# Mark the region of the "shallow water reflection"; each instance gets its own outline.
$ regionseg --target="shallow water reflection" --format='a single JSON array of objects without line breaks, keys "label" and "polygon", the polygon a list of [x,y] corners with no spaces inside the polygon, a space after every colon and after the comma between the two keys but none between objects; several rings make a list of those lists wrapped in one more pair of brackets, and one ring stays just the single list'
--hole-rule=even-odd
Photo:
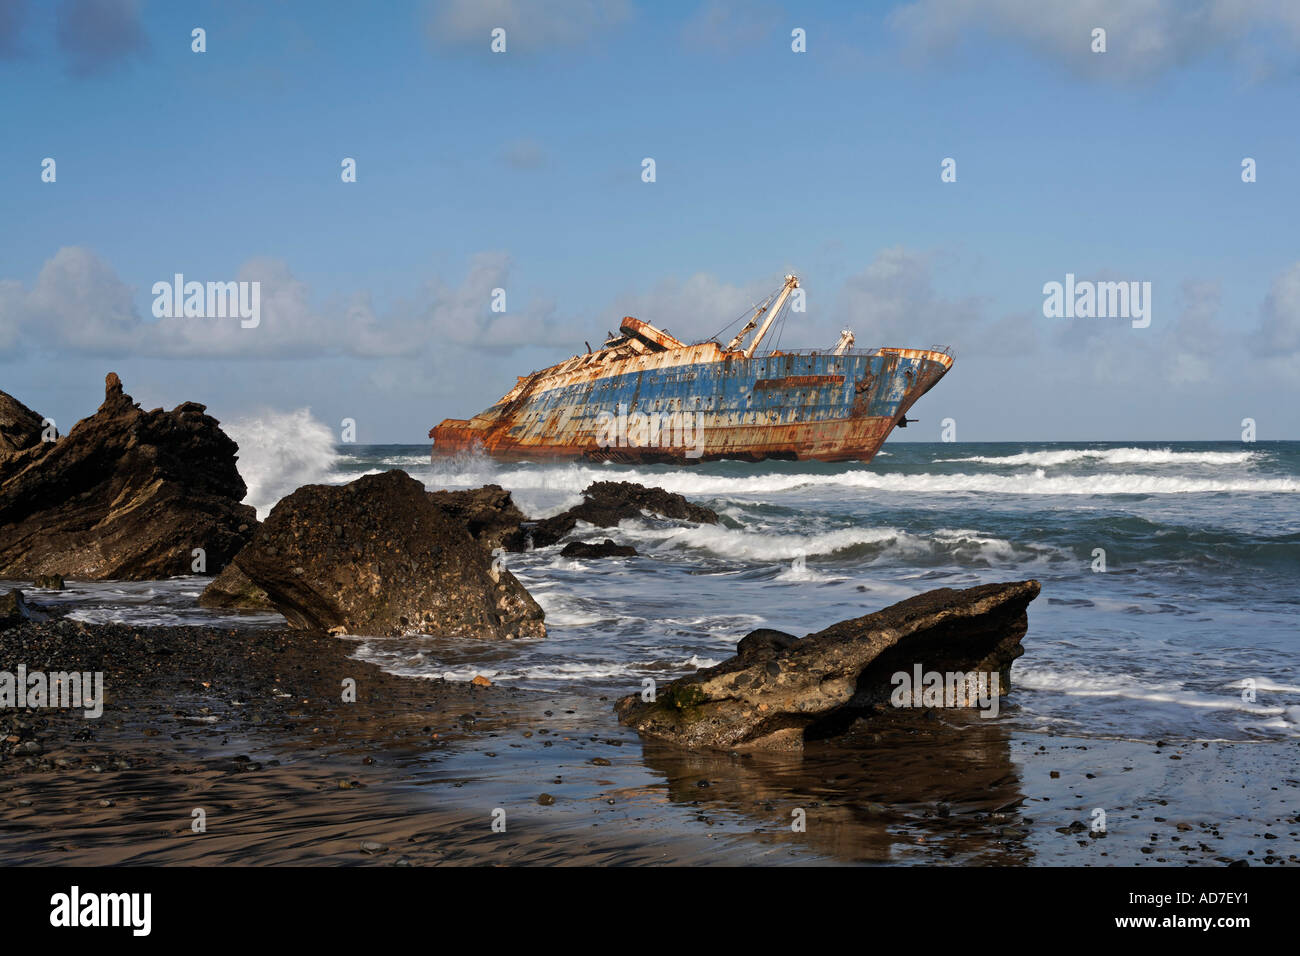
[{"label": "shallow water reflection", "polygon": [[[803,753],[758,753],[692,752],[661,743],[645,742],[645,766],[666,779],[670,800],[697,809],[701,815],[720,814],[750,817],[762,839],[804,844],[833,859],[848,862],[941,862],[1015,865],[1033,861],[1020,808],[1025,798],[1006,729],[975,718],[944,717],[942,722],[908,714],[885,725],[875,720],[870,731],[856,730],[838,741],[809,744]],[[804,832],[797,832],[798,810],[803,812]]]}]

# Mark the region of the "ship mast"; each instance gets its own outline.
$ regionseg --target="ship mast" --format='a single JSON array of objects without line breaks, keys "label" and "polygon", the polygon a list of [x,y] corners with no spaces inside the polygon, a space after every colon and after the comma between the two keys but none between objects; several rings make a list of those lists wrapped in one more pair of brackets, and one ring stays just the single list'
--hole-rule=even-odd
[{"label": "ship mast", "polygon": [[746,324],[728,344],[725,350],[729,352],[736,349],[748,333],[756,327],[759,317],[766,311],[768,306],[775,294],[771,295],[759,305],[754,314]]},{"label": "ship mast", "polygon": [[787,274],[784,285],[771,309],[767,311],[767,315],[763,323],[748,346],[743,353],[745,358],[751,358],[767,333],[771,325],[781,310],[792,291],[799,286],[798,276]]}]

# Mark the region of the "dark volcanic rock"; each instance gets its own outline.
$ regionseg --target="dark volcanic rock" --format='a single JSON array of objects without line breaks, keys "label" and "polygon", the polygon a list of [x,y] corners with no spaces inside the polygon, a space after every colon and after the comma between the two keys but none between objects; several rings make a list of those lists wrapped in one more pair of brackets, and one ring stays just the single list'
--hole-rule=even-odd
[{"label": "dark volcanic rock", "polygon": [[235,565],[265,591],[274,605],[296,628],[342,629],[355,634],[392,635],[417,632],[487,637],[543,637],[543,612],[519,582],[478,544],[465,527],[432,501],[420,483],[397,469],[382,474],[365,476],[343,486],[306,485],[280,501],[260,527],[253,541],[235,557]]},{"label": "dark volcanic rock", "polygon": [[787,649],[800,639],[794,635],[772,629],[762,628],[750,632],[737,643],[737,655],[742,661],[749,662],[760,659],[764,659]]},{"label": "dark volcanic rock", "polygon": [[46,615],[32,609],[27,605],[22,590],[12,589],[5,593],[0,595],[0,628],[6,628],[29,621],[42,621],[46,619]]},{"label": "dark volcanic rock", "polygon": [[41,445],[43,417],[8,394],[0,390],[0,455],[4,455]]},{"label": "dark volcanic rock", "polygon": [[471,535],[489,550],[502,547],[505,539],[517,532],[526,517],[513,502],[510,493],[497,485],[487,485],[480,488],[458,491],[436,491],[427,493],[432,501],[454,518],[464,524]]},{"label": "dark volcanic rock", "polygon": [[142,411],[124,391],[116,373],[107,375],[105,402],[94,415],[77,423],[67,435],[55,443],[39,443],[0,457],[0,577],[30,578],[43,573],[60,573],[76,578],[116,578],[145,579],[192,573],[194,549],[204,549],[207,570],[219,571],[251,536],[256,523],[255,509],[240,503],[247,490],[236,468],[237,447],[201,405],[186,401],[172,411]]},{"label": "dark volcanic rock", "polygon": [[636,483],[603,481],[593,483],[584,492],[584,502],[570,511],[580,519],[601,527],[615,526],[624,519],[639,517],[646,511],[668,518],[711,524],[717,524],[717,514],[710,509],[693,504],[680,495],[655,487],[647,487]]},{"label": "dark volcanic rock", "polygon": [[646,735],[686,746],[737,749],[777,749],[802,747],[803,740],[835,735],[857,718],[888,704],[894,688],[891,677],[920,663],[926,672],[997,672],[1002,693],[1009,689],[1011,663],[1024,652],[1020,642],[1028,628],[1027,606],[1040,592],[1039,582],[1031,580],[955,590],[938,588],[863,617],[844,621],[802,638],[763,628],[741,639],[736,657],[673,682],[650,703],[633,694],[616,704],[620,720]]},{"label": "dark volcanic rock", "polygon": [[50,574],[38,574],[33,577],[33,586],[40,589],[55,590],[63,590],[67,587],[63,576],[56,573]]},{"label": "dark volcanic rock", "polygon": [[633,546],[618,545],[613,540],[606,538],[602,543],[590,543],[578,541],[570,542],[560,552],[561,557],[580,558],[630,557],[639,554]]},{"label": "dark volcanic rock", "polygon": [[504,547],[514,551],[526,550],[530,539],[534,547],[552,546],[575,528],[579,519],[598,527],[615,527],[623,520],[642,517],[645,511],[667,518],[710,524],[717,524],[717,514],[709,509],[689,502],[683,496],[653,487],[647,487],[637,483],[601,481],[591,484],[583,493],[584,499],[582,503],[558,515],[538,521],[530,528],[526,527],[504,540]]},{"label": "dark volcanic rock", "polygon": [[232,560],[207,586],[199,597],[199,605],[206,608],[270,611],[277,610],[265,591],[249,579]]}]

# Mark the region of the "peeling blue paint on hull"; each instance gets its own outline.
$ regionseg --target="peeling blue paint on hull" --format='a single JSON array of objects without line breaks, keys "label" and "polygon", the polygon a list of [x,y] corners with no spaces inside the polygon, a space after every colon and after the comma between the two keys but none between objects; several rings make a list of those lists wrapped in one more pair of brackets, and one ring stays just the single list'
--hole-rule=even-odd
[{"label": "peeling blue paint on hull", "polygon": [[479,449],[496,458],[511,460],[568,459],[687,463],[723,459],[759,461],[767,458],[869,461],[912,405],[950,369],[953,358],[944,351],[897,349],[846,352],[778,352],[746,359],[711,342],[613,360],[599,358],[603,353],[581,356],[523,378],[502,400],[470,420],[447,419],[431,431],[434,457]]}]

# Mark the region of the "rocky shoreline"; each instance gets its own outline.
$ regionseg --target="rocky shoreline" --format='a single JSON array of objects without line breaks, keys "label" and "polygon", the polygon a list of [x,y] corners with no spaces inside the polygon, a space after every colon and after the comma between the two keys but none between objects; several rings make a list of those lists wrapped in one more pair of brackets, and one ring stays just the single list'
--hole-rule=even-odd
[{"label": "rocky shoreline", "polygon": [[[565,545],[560,555],[582,559],[633,558],[637,551],[608,537],[588,544],[575,536],[650,514],[661,521],[717,524],[717,513],[663,490],[625,482],[594,482],[576,507],[540,520],[526,517],[502,487],[431,493],[401,470],[368,475],[344,485],[306,485],[281,500],[262,523],[245,504],[235,445],[199,404],[142,412],[110,372],[101,409],[52,442],[36,413],[0,392],[0,575],[56,589],[69,579],[151,579],[195,571],[215,576],[198,602],[204,607],[276,610],[287,626],[256,630],[90,624],[63,617],[54,590],[0,594],[0,666],[44,675],[43,696],[65,687],[71,673],[103,680],[102,715],[14,695],[16,680],[0,672],[0,799],[8,807],[6,861],[149,862],[752,862],[777,852],[799,860],[1025,862],[1029,861],[1292,862],[1298,821],[1280,797],[1246,809],[1229,785],[1286,745],[1185,745],[1173,754],[1136,742],[1053,743],[987,721],[1009,689],[1039,583],[1032,580],[935,590],[801,637],[765,628],[739,636],[733,658],[617,701],[523,691],[489,682],[398,678],[353,657],[352,635],[441,634],[486,641],[546,640],[545,613],[500,559],[507,552]],[[1230,771],[1213,796],[1238,810],[1241,826],[1178,819],[1145,838],[1096,834],[1066,772],[1093,780],[1128,762],[1166,780],[1150,805],[1203,800],[1195,775],[1171,783],[1165,760],[1218,761]],[[714,814],[741,823],[718,850]],[[673,851],[654,855],[656,825],[673,830]],[[496,812],[524,820],[522,829],[493,829]],[[816,825],[791,829],[795,810]]]},{"label": "rocky shoreline", "polygon": [[[68,710],[1,711],[0,798],[5,820],[0,856],[7,864],[226,864],[419,865],[664,863],[682,865],[842,862],[910,864],[1296,864],[1295,785],[1263,794],[1243,787],[1294,752],[1294,744],[1154,744],[1017,733],[957,710],[897,711],[794,753],[692,749],[640,738],[614,720],[610,701],[456,682],[396,677],[351,657],[351,643],[324,633],[286,629],[248,635],[214,627],[147,627],[54,620],[0,629],[2,658],[105,672],[106,706],[97,721]],[[1114,814],[1106,837],[1089,833],[1090,806],[1102,801]],[[343,701],[343,681],[356,680],[355,702]],[[505,833],[491,828],[497,810],[509,820]],[[804,813],[803,833],[790,828],[796,810]],[[196,833],[194,811],[203,810],[205,829]]]}]

